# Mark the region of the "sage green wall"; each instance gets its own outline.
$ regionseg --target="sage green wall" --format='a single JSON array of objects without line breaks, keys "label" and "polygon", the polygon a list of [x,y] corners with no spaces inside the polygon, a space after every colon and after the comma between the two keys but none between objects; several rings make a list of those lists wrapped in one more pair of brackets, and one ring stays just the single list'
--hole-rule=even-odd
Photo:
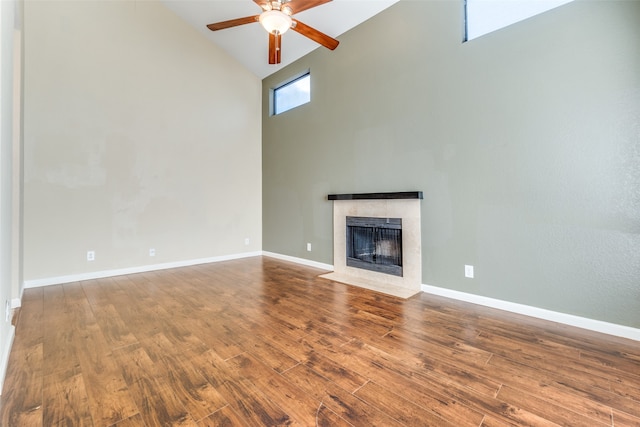
[{"label": "sage green wall", "polygon": [[[159,2],[127,0],[93,1],[27,1],[25,5],[25,106],[24,275],[27,282],[161,264],[169,264],[261,250],[261,81]],[[92,263],[86,260],[86,251],[94,250],[97,258]],[[156,257],[149,257],[149,248],[156,249]]]},{"label": "sage green wall", "polygon": [[[341,44],[334,53],[321,48],[263,81],[263,250],[332,264],[332,206],[325,196],[330,193],[422,190],[423,283],[459,291],[633,327],[640,325],[640,1],[577,1],[473,41],[462,44],[462,1],[401,1],[379,15],[340,37]],[[276,117],[268,117],[269,88],[306,69],[312,70],[312,102]],[[464,264],[474,264],[476,279],[464,279]],[[306,242],[313,243],[313,252],[306,252]]]}]

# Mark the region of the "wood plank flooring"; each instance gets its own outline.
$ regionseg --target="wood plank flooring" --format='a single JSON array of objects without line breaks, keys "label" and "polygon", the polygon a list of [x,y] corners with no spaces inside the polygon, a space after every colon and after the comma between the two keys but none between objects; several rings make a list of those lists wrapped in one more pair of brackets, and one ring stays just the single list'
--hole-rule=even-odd
[{"label": "wood plank flooring", "polygon": [[246,259],[25,290],[1,401],[0,420],[5,427],[30,426],[378,426],[640,426],[640,343],[425,294],[405,300],[318,278],[323,271],[264,257]]}]

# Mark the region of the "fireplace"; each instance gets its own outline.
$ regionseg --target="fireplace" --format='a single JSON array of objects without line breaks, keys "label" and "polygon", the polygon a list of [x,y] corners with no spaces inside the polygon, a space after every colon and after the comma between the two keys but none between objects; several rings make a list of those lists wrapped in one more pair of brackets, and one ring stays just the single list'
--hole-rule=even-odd
[{"label": "fireplace", "polygon": [[[333,215],[334,271],[320,277],[364,288],[404,298],[408,298],[420,292],[422,279],[421,230],[421,213],[422,191],[410,192],[342,194],[330,194],[327,198],[333,202]],[[354,238],[354,230],[348,231],[347,221],[353,226],[353,218],[360,218],[355,221],[355,227],[367,225],[367,228],[378,228],[377,232],[369,230],[365,233],[378,233],[381,237],[355,252],[349,252],[347,241]],[[376,222],[382,219],[382,227],[377,227],[380,223],[369,226],[372,219]],[[355,239],[361,239],[360,231],[355,231]]]},{"label": "fireplace", "polygon": [[358,217],[346,216],[346,266],[364,269],[397,276],[402,276],[402,218],[396,218]]}]

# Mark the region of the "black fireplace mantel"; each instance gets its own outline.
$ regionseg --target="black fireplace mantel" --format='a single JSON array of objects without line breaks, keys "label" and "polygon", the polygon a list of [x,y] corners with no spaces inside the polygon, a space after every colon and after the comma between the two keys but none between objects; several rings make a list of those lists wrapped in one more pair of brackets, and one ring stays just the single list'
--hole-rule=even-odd
[{"label": "black fireplace mantel", "polygon": [[407,192],[390,192],[368,193],[344,194],[328,194],[328,200],[366,200],[381,199],[385,200],[398,199],[423,199],[423,195],[422,191],[411,191]]}]

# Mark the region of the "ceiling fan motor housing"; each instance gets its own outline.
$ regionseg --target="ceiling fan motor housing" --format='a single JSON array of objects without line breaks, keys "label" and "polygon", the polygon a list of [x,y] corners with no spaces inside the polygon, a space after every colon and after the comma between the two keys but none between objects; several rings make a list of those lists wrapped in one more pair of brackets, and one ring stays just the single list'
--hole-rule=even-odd
[{"label": "ceiling fan motor housing", "polygon": [[280,11],[290,16],[294,13],[291,7],[287,5],[288,1],[280,1],[276,0],[274,1],[269,1],[261,4],[264,11],[268,11],[273,10]]}]

